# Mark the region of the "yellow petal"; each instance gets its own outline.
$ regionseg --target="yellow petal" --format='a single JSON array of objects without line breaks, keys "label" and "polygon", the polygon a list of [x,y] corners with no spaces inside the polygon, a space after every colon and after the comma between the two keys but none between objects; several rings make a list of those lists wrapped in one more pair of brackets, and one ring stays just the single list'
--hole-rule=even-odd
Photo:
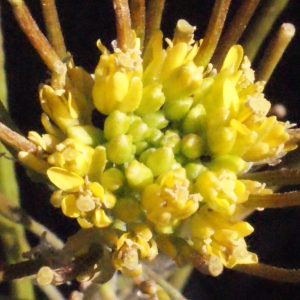
[{"label": "yellow petal", "polygon": [[80,186],[84,184],[84,179],[80,176],[72,172],[70,172],[62,168],[57,167],[53,167],[49,169],[48,168],[47,173],[48,177],[52,183],[60,189],[64,191],[77,191]]},{"label": "yellow petal", "polygon": [[77,208],[76,203],[76,197],[72,194],[70,194],[63,198],[61,206],[62,210],[63,213],[67,216],[71,218],[76,218],[80,216],[80,210]]}]

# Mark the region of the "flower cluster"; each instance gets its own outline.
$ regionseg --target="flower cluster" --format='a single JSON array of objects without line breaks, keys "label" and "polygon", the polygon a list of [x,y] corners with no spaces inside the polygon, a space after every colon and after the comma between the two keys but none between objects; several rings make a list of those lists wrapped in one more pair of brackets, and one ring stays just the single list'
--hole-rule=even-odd
[{"label": "flower cluster", "polygon": [[[109,227],[117,226],[121,231],[112,250],[112,260],[115,268],[132,277],[141,273],[141,260],[152,260],[158,252],[155,240],[160,235],[178,236],[184,240],[203,257],[213,275],[218,275],[222,266],[231,268],[238,264],[257,263],[256,255],[248,251],[244,238],[253,232],[252,226],[238,217],[246,210],[243,205],[251,194],[270,194],[264,183],[239,179],[239,176],[249,171],[253,165],[276,164],[283,155],[295,148],[287,132],[290,125],[279,121],[273,116],[267,116],[271,105],[263,95],[264,82],[256,82],[248,59],[244,56],[242,47],[238,45],[231,47],[218,73],[211,64],[200,66],[197,59],[201,42],[194,41],[193,35],[195,28],[183,20],[179,20],[172,40],[167,39],[167,49],[163,48],[163,34],[159,31],[154,32],[145,51],[141,52],[140,39],[133,37],[133,47],[121,50],[116,44],[112,53],[99,41],[98,46],[102,53],[93,77],[69,61],[66,85],[64,91],[56,91],[46,84],[40,89],[40,99],[43,110],[42,122],[47,133],[43,135],[33,132],[29,132],[29,139],[44,150],[43,155],[39,157],[23,152],[19,154],[21,160],[32,168],[46,175],[56,188],[50,202],[70,218],[76,218],[82,228],[95,226],[104,230]],[[104,120],[102,129],[93,125],[92,117],[93,110],[99,112]]]}]

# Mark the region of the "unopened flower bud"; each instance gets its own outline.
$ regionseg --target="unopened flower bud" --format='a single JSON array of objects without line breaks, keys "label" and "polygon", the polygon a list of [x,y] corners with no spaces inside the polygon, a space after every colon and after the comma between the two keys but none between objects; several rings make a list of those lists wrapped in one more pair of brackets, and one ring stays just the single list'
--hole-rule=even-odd
[{"label": "unopened flower bud", "polygon": [[183,124],[183,130],[187,133],[200,133],[204,131],[206,124],[206,111],[203,105],[199,104],[195,106],[195,107],[191,109],[185,118]]},{"label": "unopened flower bud", "polygon": [[116,110],[109,114],[105,121],[104,126],[104,132],[105,138],[109,140],[113,138],[127,133],[128,130],[130,125],[130,118],[124,113]]},{"label": "unopened flower bud", "polygon": [[188,158],[190,159],[194,159],[199,158],[203,151],[203,139],[199,136],[195,134],[189,134],[185,136],[184,136],[181,141],[181,150],[184,155]]},{"label": "unopened flower bud", "polygon": [[173,121],[178,121],[180,120],[187,114],[191,107],[193,103],[193,99],[191,97],[187,97],[185,98],[173,101],[166,102],[163,108],[164,112],[165,111],[167,118]]},{"label": "unopened flower bud", "polygon": [[106,146],[108,159],[112,162],[116,164],[122,164],[130,161],[134,152],[135,152],[135,148],[133,144],[132,143],[132,136],[130,135],[121,135],[110,140]]}]

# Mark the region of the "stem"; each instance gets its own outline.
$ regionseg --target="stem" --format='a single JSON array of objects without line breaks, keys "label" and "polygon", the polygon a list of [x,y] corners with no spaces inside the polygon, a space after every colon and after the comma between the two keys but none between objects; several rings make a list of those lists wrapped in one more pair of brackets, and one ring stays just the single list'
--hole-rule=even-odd
[{"label": "stem", "polygon": [[248,201],[242,204],[246,207],[249,208],[279,208],[295,206],[299,206],[300,204],[300,191],[292,191],[294,192],[281,193],[265,195],[260,195],[258,194],[254,195],[250,195]]},{"label": "stem", "polygon": [[217,46],[220,36],[221,35],[228,10],[231,0],[216,0],[211,17],[209,22],[208,27],[201,45],[199,50],[195,58],[196,65],[206,67],[210,61]]},{"label": "stem", "polygon": [[148,267],[144,265],[143,266],[143,271],[145,275],[153,280],[164,289],[167,294],[174,300],[187,300],[180,292],[164,279],[153,271]]},{"label": "stem", "polygon": [[64,300],[66,299],[61,293],[55,286],[48,284],[50,285],[43,286],[39,286],[39,287],[47,296],[49,300]]},{"label": "stem", "polygon": [[244,0],[244,1],[237,11],[234,18],[231,22],[229,26],[221,37],[216,50],[214,54],[212,59],[212,63],[216,69],[220,69],[223,62],[230,48],[237,43],[248,24],[260,0]]},{"label": "stem", "polygon": [[135,30],[137,37],[140,38],[141,47],[141,51],[143,48],[144,41],[145,35],[145,15],[146,9],[145,4],[145,0],[131,0],[130,3],[131,11],[132,29]]},{"label": "stem", "polygon": [[99,289],[100,293],[103,298],[103,300],[119,300],[119,297],[116,295],[115,290],[113,286],[112,280],[109,281],[105,283],[99,285]]},{"label": "stem", "polygon": [[34,144],[21,135],[7,127],[1,121],[0,124],[0,140],[16,149],[17,150],[21,150],[32,153],[37,153],[38,151],[38,147]]},{"label": "stem", "polygon": [[260,62],[256,72],[256,80],[261,81],[268,81],[287,47],[295,34],[295,26],[289,23],[284,23],[280,28],[277,34],[270,42],[267,48],[261,61]]},{"label": "stem", "polygon": [[299,283],[300,281],[300,270],[293,270],[275,267],[267,265],[260,263],[261,264],[239,265],[233,268],[240,272],[251,275],[258,276],[265,279],[277,281],[282,282],[295,283]]},{"label": "stem", "polygon": [[252,173],[248,173],[241,176],[240,179],[252,180],[261,182],[265,183],[269,186],[276,186],[295,185],[299,185],[300,183],[300,170],[294,169],[295,170],[287,169],[281,169],[279,170],[267,171]]},{"label": "stem", "polygon": [[172,286],[180,291],[182,291],[186,284],[193,270],[193,268],[192,266],[188,264],[180,268],[176,268],[170,280],[169,281]]},{"label": "stem", "polygon": [[159,30],[160,28],[162,17],[165,1],[166,0],[150,0],[152,1],[148,1],[148,7],[146,13],[146,18],[145,43],[144,48],[146,49],[147,46],[150,39],[152,35],[155,30]]},{"label": "stem", "polygon": [[61,59],[63,59],[67,57],[66,49],[62,32],[60,24],[56,7],[55,2],[55,0],[41,0],[43,14],[46,26],[47,34],[49,40],[54,49],[60,58]]},{"label": "stem", "polygon": [[256,20],[250,27],[247,33],[243,46],[245,53],[251,61],[253,61],[261,45],[268,34],[272,28],[274,23],[285,7],[288,4],[289,0],[270,0],[265,2],[266,3],[260,11]]},{"label": "stem", "polygon": [[131,48],[133,48],[133,42],[131,28],[131,24],[130,13],[129,9],[128,0],[113,0],[114,8],[116,16],[117,41],[117,46],[123,51],[125,51]]}]

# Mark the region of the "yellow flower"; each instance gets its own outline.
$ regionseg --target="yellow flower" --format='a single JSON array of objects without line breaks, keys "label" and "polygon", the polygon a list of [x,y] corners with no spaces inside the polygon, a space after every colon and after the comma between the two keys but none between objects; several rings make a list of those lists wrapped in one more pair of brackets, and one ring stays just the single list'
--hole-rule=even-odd
[{"label": "yellow flower", "polygon": [[184,220],[196,212],[199,206],[199,202],[203,198],[198,194],[191,194],[189,191],[189,182],[186,177],[185,169],[182,168],[178,169],[172,170],[160,176],[156,182],[156,183],[148,185],[144,190],[142,197],[142,205],[146,212],[147,218],[156,225],[156,229],[160,232],[167,233],[171,233],[181,220]]},{"label": "yellow flower", "polygon": [[53,195],[51,201],[54,206],[61,207],[63,213],[70,218],[76,218],[81,227],[86,228],[94,226],[102,228],[111,224],[112,220],[107,214],[107,210],[108,210],[114,207],[116,200],[115,196],[111,192],[107,191],[97,182],[89,182],[87,178],[85,179],[75,173],[73,173],[62,168],[54,167],[48,169],[47,174],[50,180],[55,186],[59,188]]},{"label": "yellow flower", "polygon": [[108,50],[104,47],[100,41],[98,42],[98,46],[102,53],[99,63],[95,71],[95,84],[93,90],[93,96],[95,107],[103,114],[107,115],[116,110],[127,113],[137,109],[141,100],[143,87],[141,78],[143,69],[142,65],[141,52],[139,48],[139,41],[137,38],[135,48],[122,52],[119,48],[115,48],[113,54],[110,54]]},{"label": "yellow flower", "polygon": [[123,273],[132,277],[135,277],[141,274],[142,270],[142,266],[140,260],[153,260],[158,253],[157,246],[155,242],[152,238],[152,233],[150,229],[145,225],[141,223],[135,223],[130,225],[130,231],[123,234],[119,239],[116,246],[116,249],[113,254],[113,261],[115,268]]},{"label": "yellow flower", "polygon": [[[253,232],[253,228],[249,223],[242,221],[235,221],[234,218],[229,218],[225,215],[214,211],[207,206],[209,205],[204,205],[199,210],[191,219],[191,236],[195,249],[199,251],[212,265],[208,267],[212,269],[219,259],[225,267],[231,268],[238,264],[242,264],[257,263],[258,260],[256,255],[248,251],[244,238]],[[215,260],[210,260],[211,256],[215,256]]]}]

